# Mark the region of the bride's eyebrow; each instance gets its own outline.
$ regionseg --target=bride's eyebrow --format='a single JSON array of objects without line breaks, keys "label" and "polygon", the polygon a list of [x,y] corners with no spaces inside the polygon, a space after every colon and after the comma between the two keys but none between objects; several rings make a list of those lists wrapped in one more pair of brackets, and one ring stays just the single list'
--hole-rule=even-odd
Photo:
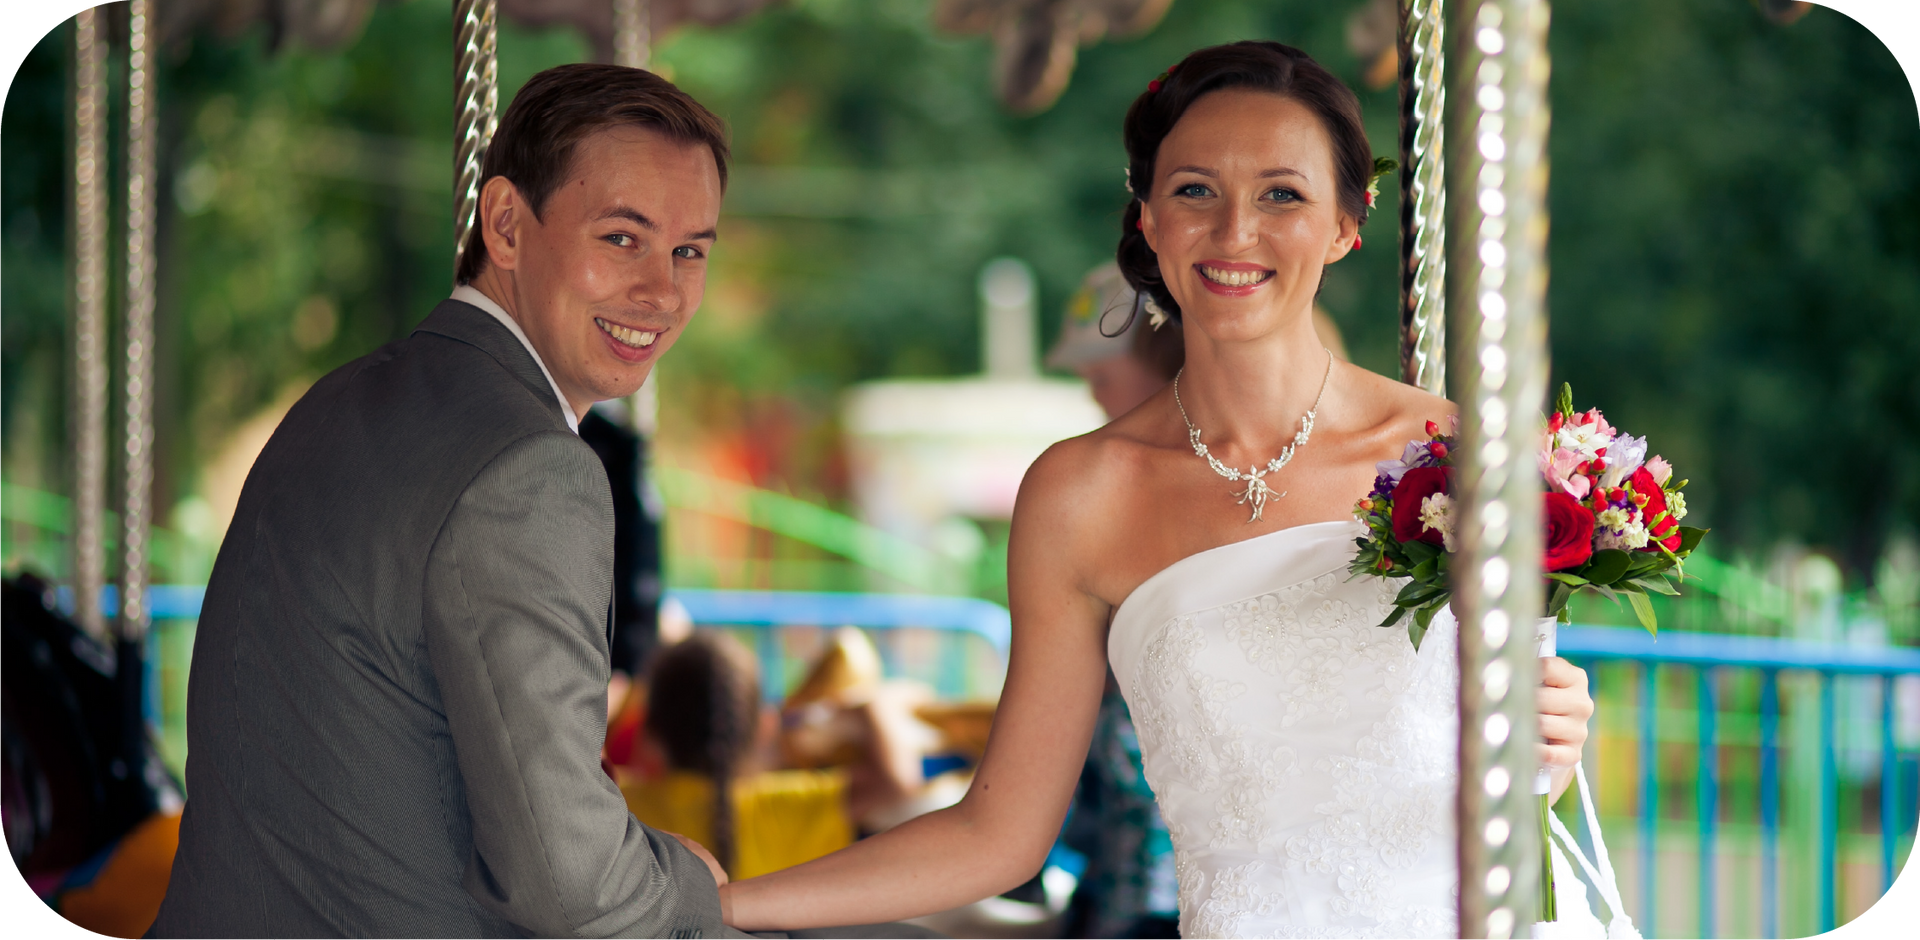
[{"label": "bride's eyebrow", "polygon": [[1184,173],[1189,173],[1208,178],[1218,178],[1218,173],[1212,169],[1195,165],[1182,165],[1169,170],[1169,175]]},{"label": "bride's eyebrow", "polygon": [[1263,179],[1275,178],[1289,176],[1296,177],[1302,179],[1308,179],[1305,174],[1291,168],[1285,167],[1280,167],[1266,170],[1258,174],[1258,178]]}]

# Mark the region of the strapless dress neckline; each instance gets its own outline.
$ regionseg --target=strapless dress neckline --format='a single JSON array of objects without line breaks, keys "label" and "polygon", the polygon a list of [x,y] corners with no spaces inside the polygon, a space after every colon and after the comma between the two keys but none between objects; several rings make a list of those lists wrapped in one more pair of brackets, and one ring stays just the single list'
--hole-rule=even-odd
[{"label": "strapless dress neckline", "polygon": [[1183,936],[1454,936],[1456,884],[1452,827],[1457,680],[1452,618],[1442,613],[1417,654],[1401,629],[1379,627],[1401,582],[1347,574],[1359,524],[1340,521],[1295,526],[1185,556],[1141,583],[1116,610],[1108,641],[1110,662],[1133,715],[1146,771],[1174,844]]}]

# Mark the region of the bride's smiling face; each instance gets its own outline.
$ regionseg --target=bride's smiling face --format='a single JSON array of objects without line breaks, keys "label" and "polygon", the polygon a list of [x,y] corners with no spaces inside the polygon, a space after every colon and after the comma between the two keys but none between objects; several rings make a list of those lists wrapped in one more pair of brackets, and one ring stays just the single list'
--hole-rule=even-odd
[{"label": "bride's smiling face", "polygon": [[1273,332],[1294,317],[1307,318],[1325,266],[1346,256],[1358,231],[1357,221],[1340,209],[1331,139],[1318,115],[1294,99],[1251,89],[1224,89],[1195,100],[1164,140],[1156,154],[1153,187],[1142,208],[1141,229],[1157,255],[1164,282],[1186,317],[1216,339],[1246,341]]}]

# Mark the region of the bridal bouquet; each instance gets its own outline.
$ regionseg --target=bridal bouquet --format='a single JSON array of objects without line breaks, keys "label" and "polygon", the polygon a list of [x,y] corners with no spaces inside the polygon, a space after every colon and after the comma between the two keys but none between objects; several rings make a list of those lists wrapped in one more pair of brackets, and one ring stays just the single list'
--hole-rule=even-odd
[{"label": "bridal bouquet", "polygon": [[[1682,491],[1687,481],[1672,482],[1673,468],[1662,456],[1648,456],[1648,443],[1611,426],[1597,408],[1575,413],[1567,384],[1548,418],[1538,461],[1544,489],[1544,570],[1549,583],[1544,616],[1567,621],[1569,599],[1580,590],[1596,592],[1617,602],[1624,596],[1647,631],[1658,632],[1649,593],[1676,595],[1675,581],[1683,576],[1682,563],[1708,531],[1679,525],[1688,512]],[[1409,442],[1400,459],[1380,462],[1373,490],[1353,510],[1367,530],[1349,567],[1354,574],[1407,579],[1383,628],[1409,618],[1408,635],[1417,650],[1433,616],[1451,600],[1449,569],[1456,538],[1452,451],[1457,440],[1430,421],[1426,426],[1428,440]]]},{"label": "bridal bouquet", "polygon": [[[1583,589],[1618,601],[1624,595],[1647,631],[1658,632],[1649,593],[1676,595],[1675,581],[1685,576],[1681,565],[1707,532],[1679,524],[1688,512],[1682,491],[1687,481],[1673,482],[1673,467],[1659,455],[1649,457],[1647,442],[1612,427],[1597,409],[1574,412],[1570,385],[1564,385],[1548,420],[1537,459],[1543,488],[1543,570],[1548,583],[1543,625],[1568,621],[1568,601]],[[1416,651],[1435,614],[1451,600],[1450,563],[1457,544],[1452,452],[1457,440],[1429,421],[1426,440],[1409,442],[1400,459],[1380,462],[1374,488],[1353,510],[1367,530],[1349,567],[1353,574],[1410,579],[1395,598],[1393,612],[1379,625],[1386,628],[1408,618],[1408,633]],[[1534,782],[1543,847],[1540,887],[1540,920],[1547,923],[1558,920],[1552,865],[1548,853],[1550,779],[1543,769]],[[1541,655],[1552,655],[1550,630],[1541,635]]]}]

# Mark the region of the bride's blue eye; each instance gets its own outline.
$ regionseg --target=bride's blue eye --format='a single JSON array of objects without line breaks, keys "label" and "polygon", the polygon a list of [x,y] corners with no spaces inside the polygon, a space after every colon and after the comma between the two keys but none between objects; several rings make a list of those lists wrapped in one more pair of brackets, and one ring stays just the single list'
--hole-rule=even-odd
[{"label": "bride's blue eye", "polygon": [[1176,197],[1199,198],[1211,195],[1211,190],[1203,184],[1195,183],[1191,183],[1178,187],[1173,193]]},{"label": "bride's blue eye", "polygon": [[1298,200],[1300,198],[1297,192],[1287,188],[1281,187],[1277,187],[1269,191],[1268,196],[1272,201],[1281,202],[1289,202]]}]

